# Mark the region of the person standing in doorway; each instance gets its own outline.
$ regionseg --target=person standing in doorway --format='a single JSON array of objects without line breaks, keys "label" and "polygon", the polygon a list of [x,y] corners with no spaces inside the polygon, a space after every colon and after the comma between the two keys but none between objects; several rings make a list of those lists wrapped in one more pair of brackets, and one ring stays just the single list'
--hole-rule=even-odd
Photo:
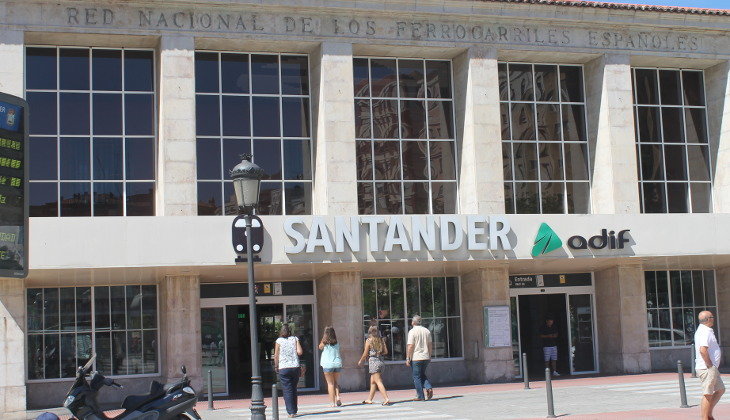
[{"label": "person standing in doorway", "polygon": [[420,315],[414,315],[412,319],[412,329],[408,332],[407,347],[406,365],[412,368],[413,378],[417,396],[416,401],[430,400],[433,396],[433,388],[427,376],[426,371],[431,359],[433,348],[431,333],[427,328],[421,326],[422,319]]},{"label": "person standing in doorway", "polygon": [[720,376],[719,367],[721,360],[721,351],[712,328],[714,324],[714,315],[709,311],[701,311],[698,316],[700,324],[694,335],[696,358],[695,364],[696,372],[701,381],[703,392],[703,397],[701,401],[701,418],[704,420],[713,420],[712,413],[713,409],[725,392],[725,386]]},{"label": "person standing in doorway", "polygon": [[319,349],[323,352],[320,358],[320,364],[323,369],[325,378],[328,386],[328,392],[332,402],[331,407],[341,406],[340,391],[338,380],[342,366],[342,362],[339,345],[337,341],[336,332],[332,326],[327,326],[324,331],[322,340],[319,345]]},{"label": "person standing in doorway", "polygon": [[385,342],[381,336],[377,326],[370,326],[368,330],[368,337],[365,342],[362,356],[358,362],[358,366],[362,366],[367,357],[370,376],[370,391],[368,399],[363,401],[363,404],[372,404],[377,389],[379,389],[383,399],[383,406],[390,405],[389,398],[385,387],[382,381],[382,374],[384,367],[383,356],[388,354],[388,350]]},{"label": "person standing in doorway", "polygon": [[290,418],[296,417],[298,411],[297,400],[297,387],[301,373],[299,358],[303,353],[302,347],[297,337],[291,335],[290,327],[286,323],[281,326],[279,337],[275,343],[275,350],[274,357],[275,369],[279,376],[279,381],[283,390],[283,395],[285,402],[287,413]]},{"label": "person standing in doorway", "polygon": [[552,376],[560,376],[557,370],[557,342],[558,332],[557,328],[554,324],[553,315],[548,315],[545,320],[545,324],[541,325],[539,332],[542,343],[545,367],[549,369],[552,365]]}]

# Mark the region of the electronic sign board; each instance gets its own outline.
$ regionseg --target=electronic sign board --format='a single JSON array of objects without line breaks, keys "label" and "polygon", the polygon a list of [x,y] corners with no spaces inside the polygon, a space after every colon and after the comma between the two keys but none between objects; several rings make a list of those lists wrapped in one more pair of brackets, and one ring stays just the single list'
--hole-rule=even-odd
[{"label": "electronic sign board", "polygon": [[28,157],[28,130],[29,114],[27,102],[18,97],[0,93],[0,277],[26,278],[28,268],[28,209],[27,190],[28,171],[27,167]]}]

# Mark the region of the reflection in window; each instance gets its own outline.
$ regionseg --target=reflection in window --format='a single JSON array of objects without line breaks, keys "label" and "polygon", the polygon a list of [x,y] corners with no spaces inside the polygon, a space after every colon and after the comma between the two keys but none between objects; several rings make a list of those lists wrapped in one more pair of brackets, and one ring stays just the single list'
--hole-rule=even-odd
[{"label": "reflection in window", "polygon": [[258,214],[311,214],[312,198],[312,162],[308,67],[308,57],[299,55],[256,54],[197,52],[195,56],[198,206],[198,215],[238,214],[234,190],[228,172],[239,162],[241,153],[252,153],[254,162],[264,169],[265,177],[261,184]]},{"label": "reflection in window", "polygon": [[505,183],[505,204],[507,213],[572,213],[584,214],[590,212],[590,196],[589,171],[582,66],[499,63],[498,68],[500,93],[503,148],[503,167]]},{"label": "reflection in window", "polygon": [[450,61],[440,60],[356,58],[354,62],[356,138],[356,152],[359,214],[416,214],[455,213],[457,198],[456,167]]},{"label": "reflection in window", "polygon": [[711,206],[711,176],[704,91],[703,72],[694,70],[656,69],[637,68],[633,70],[636,133],[638,164],[639,188],[643,213],[709,213]]},{"label": "reflection in window", "polygon": [[78,366],[84,365],[93,354],[97,355],[95,368],[106,375],[130,375],[154,373],[158,372],[158,353],[157,288],[153,285],[73,287],[53,288],[27,288],[27,305],[28,345],[27,349],[28,369],[28,380],[40,379],[73,378]]},{"label": "reflection in window", "polygon": [[31,115],[30,134],[30,215],[38,217],[77,216],[138,216],[154,214],[155,162],[155,104],[153,51],[142,50],[83,48],[28,47],[26,51],[26,96],[34,111]]},{"label": "reflection in window", "polygon": [[[699,322],[697,317],[701,311],[708,310],[712,312],[717,316],[717,308],[714,270],[682,270],[680,271],[645,271],[645,283],[648,333],[650,347],[665,347],[690,345],[694,339],[694,333]],[[717,327],[713,327],[719,340]]]},{"label": "reflection in window", "polygon": [[426,278],[383,278],[362,280],[363,302],[363,332],[365,336],[370,326],[378,326],[389,350],[386,360],[404,360],[406,356],[407,333],[410,328],[410,318],[417,314],[423,317],[422,325],[432,332],[434,358],[463,357],[462,344],[459,279],[454,277],[428,277]]}]

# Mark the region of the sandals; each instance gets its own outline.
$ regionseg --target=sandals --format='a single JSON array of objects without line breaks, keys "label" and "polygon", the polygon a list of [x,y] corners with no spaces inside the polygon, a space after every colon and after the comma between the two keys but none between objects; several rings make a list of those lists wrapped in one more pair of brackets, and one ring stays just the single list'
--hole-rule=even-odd
[{"label": "sandals", "polygon": [[382,405],[383,406],[390,406],[391,404],[389,400],[387,400],[383,402]]},{"label": "sandals", "polygon": [[364,401],[363,399],[362,404],[373,404],[373,401],[365,400]]}]

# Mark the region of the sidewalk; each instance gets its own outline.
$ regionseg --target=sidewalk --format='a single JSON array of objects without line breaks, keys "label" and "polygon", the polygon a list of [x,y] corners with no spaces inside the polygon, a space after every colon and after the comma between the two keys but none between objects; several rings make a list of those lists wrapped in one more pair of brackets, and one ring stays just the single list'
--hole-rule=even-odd
[{"label": "sidewalk", "polygon": [[[433,401],[413,402],[414,390],[399,390],[389,391],[389,397],[393,405],[385,407],[379,404],[365,405],[360,403],[367,397],[367,392],[351,392],[342,394],[343,407],[329,407],[328,395],[324,394],[302,395],[299,399],[299,417],[328,420],[388,418],[386,419],[530,419],[545,418],[547,411],[545,385],[544,381],[530,383],[531,389],[525,390],[522,383],[509,383],[459,386],[436,388]],[[555,416],[576,419],[676,419],[699,418],[699,402],[701,395],[699,380],[685,376],[689,409],[681,409],[676,373],[657,373],[653,374],[613,376],[586,378],[558,378],[553,381]],[[198,402],[197,408],[202,417],[207,420],[238,418],[245,419],[249,417],[250,400],[217,400],[213,411],[207,410],[207,401]],[[716,418],[730,417],[730,397],[724,397],[716,409]],[[280,418],[286,419],[283,398],[279,398]],[[267,418],[271,418],[271,400],[266,398]],[[29,412],[28,418],[34,418],[41,412]],[[376,394],[376,402],[380,402],[380,396]],[[106,415],[117,415],[118,411]],[[52,410],[59,414],[64,412]]]}]

